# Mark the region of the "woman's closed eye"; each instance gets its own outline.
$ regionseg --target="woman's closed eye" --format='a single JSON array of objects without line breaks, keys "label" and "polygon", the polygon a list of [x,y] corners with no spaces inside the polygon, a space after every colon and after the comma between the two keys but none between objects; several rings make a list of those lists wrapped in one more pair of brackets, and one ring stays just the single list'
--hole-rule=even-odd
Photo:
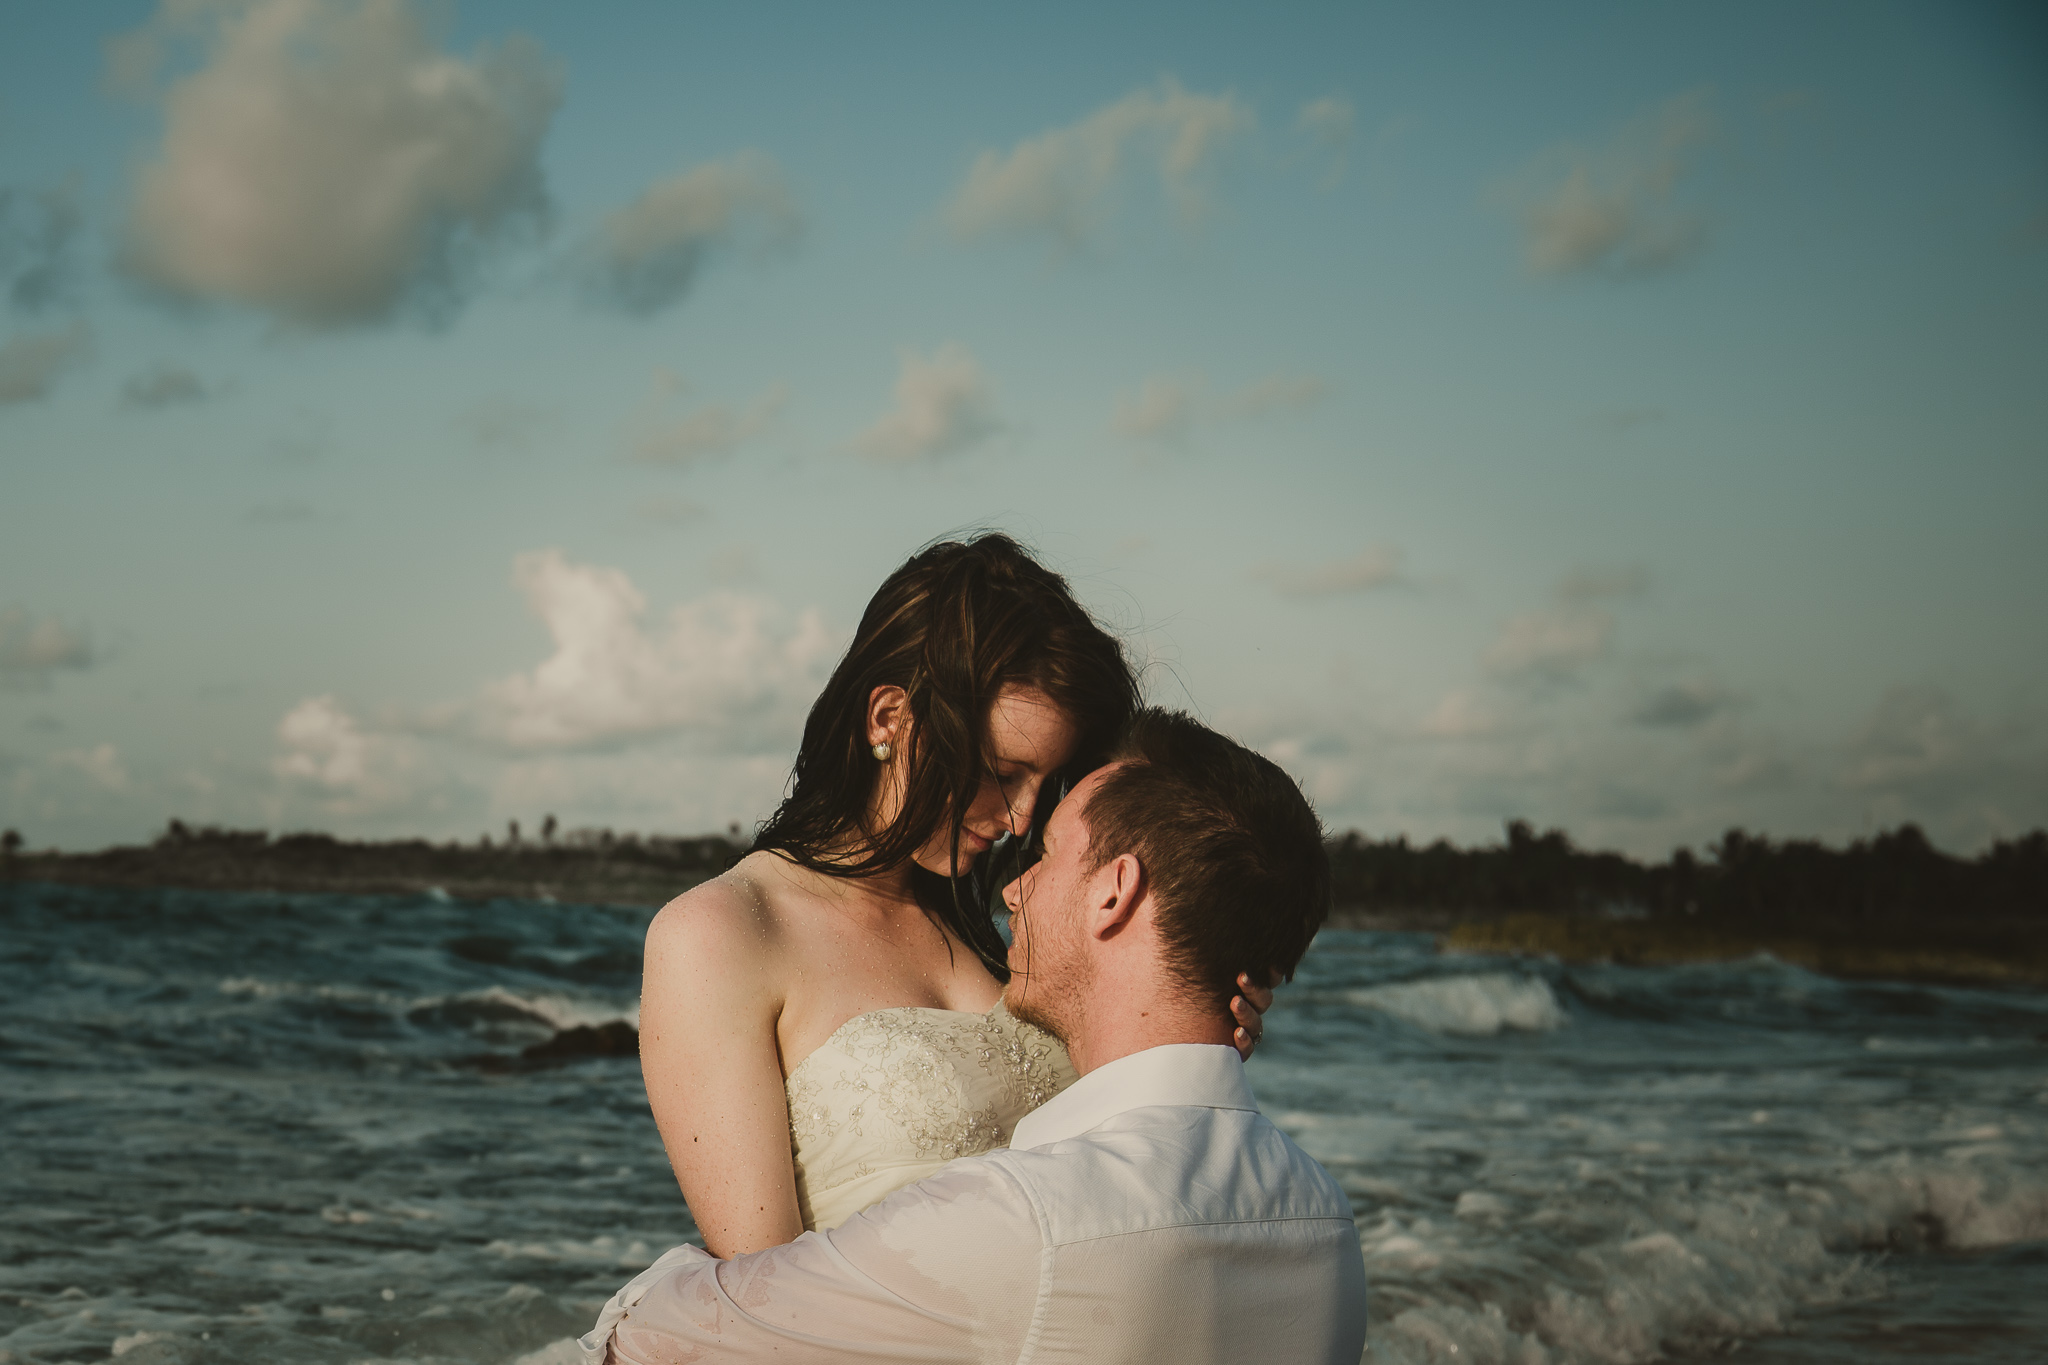
[{"label": "woman's closed eye", "polygon": [[1027,823],[1032,819],[1043,779],[1035,774],[1024,773],[998,774],[996,780],[1002,796],[1006,817],[1005,823],[1014,830],[1020,817]]}]

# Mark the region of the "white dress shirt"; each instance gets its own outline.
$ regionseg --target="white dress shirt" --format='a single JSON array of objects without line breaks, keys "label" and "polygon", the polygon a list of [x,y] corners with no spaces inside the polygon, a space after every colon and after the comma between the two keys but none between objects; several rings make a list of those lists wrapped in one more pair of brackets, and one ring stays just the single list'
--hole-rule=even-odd
[{"label": "white dress shirt", "polygon": [[678,1365],[688,1362],[918,1361],[1031,1365],[1081,1361],[1206,1365],[1358,1363],[1367,1333],[1363,1262],[1348,1200],[1331,1176],[1258,1112],[1234,1048],[1173,1044],[1131,1055],[1095,1070],[1017,1124],[1011,1148],[956,1161],[825,1232],[808,1232],[789,1244],[722,1262],[689,1245],[667,1253],[611,1299],[582,1347],[591,1364]]}]

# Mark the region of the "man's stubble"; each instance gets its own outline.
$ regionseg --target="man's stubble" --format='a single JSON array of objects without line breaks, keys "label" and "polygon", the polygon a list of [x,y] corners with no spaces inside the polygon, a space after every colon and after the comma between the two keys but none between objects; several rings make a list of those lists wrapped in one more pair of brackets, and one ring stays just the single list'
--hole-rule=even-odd
[{"label": "man's stubble", "polygon": [[1013,970],[1013,978],[1005,993],[1006,1008],[1013,1017],[1047,1032],[1071,1050],[1072,1040],[1080,1026],[1093,967],[1083,954],[1066,950],[1056,933],[1040,934],[1031,927],[1041,921],[1026,905],[1015,918],[1026,919],[1023,937],[1026,954],[1022,970]]}]

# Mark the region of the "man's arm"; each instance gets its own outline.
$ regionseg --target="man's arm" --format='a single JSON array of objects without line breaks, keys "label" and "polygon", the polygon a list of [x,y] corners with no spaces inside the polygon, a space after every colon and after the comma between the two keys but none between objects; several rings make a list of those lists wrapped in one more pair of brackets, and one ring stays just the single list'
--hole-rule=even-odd
[{"label": "man's arm", "polygon": [[792,1243],[721,1262],[693,1248],[677,1248],[619,1292],[584,1343],[586,1360],[626,1365],[660,1365],[693,1360],[814,1365],[848,1361],[916,1361],[968,1365],[1016,1359],[1038,1298],[1042,1244],[1036,1212],[1016,1179],[997,1162],[978,1158],[955,1162],[934,1176],[907,1187],[827,1233],[809,1233]]}]

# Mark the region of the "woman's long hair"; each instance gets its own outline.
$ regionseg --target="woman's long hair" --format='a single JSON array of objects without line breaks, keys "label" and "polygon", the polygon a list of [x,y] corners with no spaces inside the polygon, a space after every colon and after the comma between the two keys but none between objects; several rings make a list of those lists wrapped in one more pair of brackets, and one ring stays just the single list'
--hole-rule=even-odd
[{"label": "woman's long hair", "polygon": [[[1139,692],[1122,645],[1077,604],[1066,582],[1006,534],[986,532],[922,549],[886,579],[868,604],[853,641],[810,711],[786,799],[757,832],[754,845],[828,876],[857,878],[881,875],[904,865],[938,830],[951,829],[952,867],[960,869],[960,820],[992,769],[988,730],[991,707],[1002,685],[1014,683],[1039,687],[1072,720],[1079,734],[1069,776],[1095,767],[1139,704]],[[1000,981],[1008,981],[1005,947],[991,917],[986,890],[971,874],[945,878],[910,864],[911,888],[927,916],[965,942]],[[890,684],[904,688],[912,721],[899,753],[905,772],[903,804],[886,828],[869,828],[869,807],[881,772],[867,737],[867,710],[873,689]]]}]

